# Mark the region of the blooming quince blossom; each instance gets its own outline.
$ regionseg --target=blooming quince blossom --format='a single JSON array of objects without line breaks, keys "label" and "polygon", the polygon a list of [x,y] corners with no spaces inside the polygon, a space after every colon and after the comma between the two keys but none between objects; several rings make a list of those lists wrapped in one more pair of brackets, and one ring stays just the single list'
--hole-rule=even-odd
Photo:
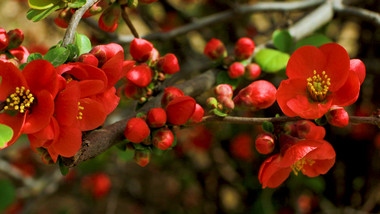
[{"label": "blooming quince blossom", "polygon": [[350,59],[345,49],[340,45],[333,43],[329,43],[317,48],[313,46],[304,46],[296,50],[290,58],[286,70],[286,75],[290,78],[281,82],[277,92],[277,101],[284,114],[291,117],[299,116],[306,119],[314,119],[322,117],[333,105],[344,107],[353,103],[358,99],[360,88],[360,82],[358,76],[354,70],[350,68]]},{"label": "blooming quince blossom", "polygon": [[34,60],[25,67],[22,72],[15,66],[12,63],[0,61],[0,75],[2,79],[0,86],[0,100],[6,103],[5,104],[4,111],[0,114],[0,123],[11,127],[13,131],[13,136],[11,140],[0,146],[0,148],[4,148],[14,143],[22,132],[28,134],[37,132],[46,127],[49,123],[54,111],[54,99],[58,90],[57,75],[54,66],[46,60]]}]

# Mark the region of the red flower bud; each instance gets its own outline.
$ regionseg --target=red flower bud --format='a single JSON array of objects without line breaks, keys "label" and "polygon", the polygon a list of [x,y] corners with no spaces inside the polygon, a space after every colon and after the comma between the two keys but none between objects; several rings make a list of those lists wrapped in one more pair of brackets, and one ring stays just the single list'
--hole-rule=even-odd
[{"label": "red flower bud", "polygon": [[99,62],[98,58],[94,55],[90,53],[86,53],[81,55],[80,55],[78,59],[78,62],[82,62],[86,64],[92,65],[96,67],[98,66]]},{"label": "red flower bud", "polygon": [[341,107],[332,107],[326,115],[326,117],[329,123],[332,125],[339,127],[344,127],[348,125],[349,121],[349,116],[345,109]]},{"label": "red flower bud", "polygon": [[255,48],[255,44],[250,38],[244,37],[238,40],[235,46],[234,51],[235,55],[238,60],[244,60],[249,58],[253,53]]},{"label": "red flower bud", "polygon": [[366,75],[366,71],[364,63],[359,59],[351,59],[350,62],[350,70],[355,72],[359,79],[360,83],[361,84],[362,84],[364,80]]},{"label": "red flower bud", "polygon": [[130,46],[130,50],[129,48],[130,53],[135,60],[141,62],[147,61],[149,59],[153,49],[153,44],[148,41],[144,39],[135,38],[131,43]]},{"label": "red flower bud", "polygon": [[72,12],[69,8],[65,8],[67,9],[62,10],[54,20],[55,24],[60,27],[63,28],[67,28],[71,18],[72,18],[73,13]]},{"label": "red flower bud", "polygon": [[218,104],[218,102],[216,98],[214,97],[209,97],[206,101],[206,103],[207,107],[211,109],[216,108],[217,108]]},{"label": "red flower bud", "polygon": [[23,46],[19,46],[19,47],[9,50],[10,53],[15,57],[22,63],[26,63],[27,61],[28,56],[30,55],[28,50]]},{"label": "red flower bud", "polygon": [[139,143],[141,142],[150,135],[150,130],[147,124],[143,119],[139,118],[131,118],[127,123],[124,134],[125,134],[125,138],[134,143]]},{"label": "red flower bud", "polygon": [[158,128],[164,126],[167,120],[167,116],[165,110],[162,108],[152,108],[154,109],[150,109],[147,115],[147,122],[149,126],[150,127],[154,128]]},{"label": "red flower bud", "polygon": [[152,48],[154,49],[152,50],[150,55],[149,60],[151,60],[151,62],[155,62],[159,59],[160,55],[157,49],[156,48]]},{"label": "red flower bud", "polygon": [[127,72],[126,77],[129,81],[136,85],[140,87],[144,87],[148,86],[151,82],[152,78],[152,70],[146,64],[143,64],[133,67]]},{"label": "red flower bud", "polygon": [[195,109],[196,101],[191,97],[187,96],[183,96],[181,97],[177,97],[170,101],[166,108],[168,120],[168,122],[174,125],[182,125],[186,123],[192,115]]},{"label": "red flower bud", "polygon": [[227,55],[227,51],[224,45],[220,40],[213,38],[207,43],[204,50],[204,54],[212,60],[215,60],[226,56]]},{"label": "red flower bud", "polygon": [[216,96],[225,96],[231,99],[233,96],[233,89],[231,85],[227,84],[221,84],[217,85],[214,89],[214,92]]},{"label": "red flower bud", "polygon": [[134,156],[134,160],[139,166],[144,167],[150,162],[151,158],[151,152],[148,150],[136,150]]},{"label": "red flower bud", "polygon": [[0,28],[0,51],[2,51],[6,50],[9,44],[9,39],[8,35],[5,30],[6,29]]},{"label": "red flower bud", "polygon": [[98,174],[89,175],[84,177],[81,181],[82,188],[86,191],[90,192],[93,196],[94,198],[98,199],[102,198],[107,195],[111,187],[111,181],[108,175],[103,173],[96,173]]},{"label": "red flower bud", "polygon": [[244,65],[242,63],[238,62],[235,62],[229,66],[228,70],[228,74],[230,78],[235,79],[240,77],[244,75],[245,69]]},{"label": "red flower bud", "polygon": [[245,73],[244,76],[249,80],[253,80],[257,79],[260,75],[261,73],[261,69],[259,65],[255,63],[251,63],[247,65],[245,69]]},{"label": "red flower bud", "polygon": [[170,129],[165,127],[158,130],[153,134],[153,145],[158,148],[162,150],[165,150],[172,146],[172,145],[174,141],[174,136],[171,130]]},{"label": "red flower bud", "polygon": [[233,138],[230,145],[230,150],[233,156],[234,156],[245,161],[252,161],[253,157],[252,147],[253,143],[252,138],[248,133],[241,133]]},{"label": "red flower bud", "polygon": [[164,93],[161,100],[161,104],[163,108],[167,108],[166,107],[170,101],[177,97],[181,97],[185,95],[184,94],[180,89],[173,87],[167,87],[166,89],[165,87]]},{"label": "red flower bud", "polygon": [[162,72],[166,74],[173,74],[179,71],[180,70],[177,58],[174,54],[169,53],[159,59],[158,60],[156,65],[158,70],[158,71]]},{"label": "red flower bud", "polygon": [[122,52],[124,53],[124,51],[121,45],[114,43],[108,43],[110,44],[102,45],[98,45],[94,47],[93,48],[89,53],[93,54],[99,61],[99,67],[103,66],[106,62],[116,55],[117,53]]},{"label": "red flower bud", "polygon": [[135,85],[131,82],[127,81],[124,87],[124,94],[126,97],[127,98],[136,100],[140,98],[143,94],[143,88],[139,87]]},{"label": "red flower bud", "polygon": [[255,141],[255,146],[257,151],[261,154],[267,154],[271,153],[274,149],[275,144],[274,143],[274,137],[272,134],[268,133],[263,133],[258,135]]},{"label": "red flower bud", "polygon": [[7,34],[9,38],[9,42],[8,49],[13,49],[19,47],[22,43],[24,39],[24,35],[22,31],[19,29],[15,29],[13,30],[9,30]]},{"label": "red flower bud", "polygon": [[202,121],[204,114],[204,109],[197,103],[196,103],[194,112],[193,113],[191,117],[189,118],[188,123],[190,125],[194,125],[194,124],[202,122]]},{"label": "red flower bud", "polygon": [[99,19],[98,24],[101,29],[108,32],[114,32],[118,26],[118,20],[121,14],[121,8],[119,4],[115,3],[109,7],[104,10]]},{"label": "red flower bud", "polygon": [[276,90],[275,86],[271,83],[265,80],[260,80],[252,83],[248,86],[240,91],[236,97],[233,100],[237,106],[249,108],[249,109],[254,111],[267,108],[269,107],[275,102],[276,98]]},{"label": "red flower bud", "polygon": [[223,96],[221,96],[217,98],[218,100],[225,110],[231,111],[232,110],[235,108],[235,104],[233,100],[231,98]]}]

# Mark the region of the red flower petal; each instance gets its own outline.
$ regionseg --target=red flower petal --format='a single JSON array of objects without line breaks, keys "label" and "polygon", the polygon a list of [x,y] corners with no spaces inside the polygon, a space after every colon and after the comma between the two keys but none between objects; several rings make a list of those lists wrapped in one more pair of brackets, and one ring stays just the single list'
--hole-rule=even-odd
[{"label": "red flower petal", "polygon": [[100,80],[84,80],[77,82],[80,89],[80,97],[83,98],[95,95],[103,91],[103,90],[105,86],[105,82],[104,82]]},{"label": "red flower petal", "polygon": [[259,179],[260,183],[263,185],[263,188],[270,187],[268,188],[273,188],[277,187],[287,179],[291,171],[290,167],[285,167],[285,168],[280,166],[281,156],[278,155],[280,154],[277,154],[270,157],[262,163],[259,173]]},{"label": "red flower petal", "polygon": [[56,95],[58,89],[57,80],[57,74],[54,67],[50,62],[46,61],[47,60],[37,59],[39,60],[34,60],[27,64],[23,70],[22,73],[24,76],[28,84],[29,88],[33,94],[38,94],[40,91],[45,90],[49,92],[54,96]]},{"label": "red flower petal", "polygon": [[[296,79],[298,80],[292,79],[287,79],[289,80],[284,80],[281,82],[276,94],[276,98],[279,105],[281,109],[284,114],[290,117],[292,117],[299,116],[293,110],[288,107],[287,102],[295,97],[295,93],[300,90],[293,82],[295,81],[299,82],[299,84],[305,83],[307,82],[302,79]],[[306,83],[303,90],[306,90]]]},{"label": "red flower petal", "polygon": [[54,103],[52,95],[46,90],[44,90],[36,94],[37,102],[35,105],[34,102],[31,111],[30,111],[26,113],[27,115],[25,123],[22,132],[27,134],[34,133],[46,127],[50,122],[51,117],[53,116],[54,108]]},{"label": "red flower petal", "polygon": [[351,70],[348,77],[346,82],[339,90],[334,93],[333,101],[332,105],[336,105],[342,107],[347,106],[352,104],[358,99],[360,91],[360,82],[358,77],[355,73],[355,72]]},{"label": "red flower petal", "polygon": [[307,96],[298,95],[293,99],[292,99],[287,102],[287,106],[294,112],[295,112],[301,117],[305,119],[316,119],[321,117],[326,113],[327,113],[331,106],[332,100],[333,99],[327,99],[325,104],[324,102],[324,104],[317,102],[310,103]]},{"label": "red flower petal", "polygon": [[4,100],[11,94],[15,92],[15,88],[18,87],[23,86],[27,86],[26,81],[20,70],[13,64],[9,62],[6,62],[0,61],[0,75],[1,79],[0,90],[0,100]]},{"label": "red flower petal", "polygon": [[26,116],[26,114],[17,114],[14,116],[10,116],[9,114],[5,113],[0,113],[0,124],[3,124],[12,128],[13,132],[13,136],[10,141],[6,142],[4,146],[0,147],[0,149],[6,148],[7,147],[11,145],[18,139],[21,134],[21,129],[24,124]]},{"label": "red flower petal", "polygon": [[27,135],[30,143],[33,148],[43,147],[47,147],[49,146],[45,144],[50,144],[55,138],[59,136],[59,126],[56,119],[54,118],[52,118],[49,125],[43,129],[35,133]]},{"label": "red flower petal", "polygon": [[78,104],[80,97],[80,92],[78,84],[72,83],[70,83],[64,90],[59,93],[55,101],[55,117],[60,125],[69,126],[74,123],[75,120],[76,122],[76,117],[78,113]]},{"label": "red flower petal", "polygon": [[113,87],[111,87],[111,88],[104,92],[104,93],[96,95],[95,100],[103,104],[104,108],[105,111],[107,115],[111,113],[117,106],[119,104],[120,98],[114,93],[116,93],[116,89]]},{"label": "red flower petal", "polygon": [[60,132],[59,137],[57,141],[51,145],[53,150],[54,151],[58,154],[64,157],[70,157],[74,156],[79,149],[80,149],[82,141],[82,134],[79,128],[75,126],[60,126]]},{"label": "red flower petal", "polygon": [[175,125],[182,125],[186,123],[192,115],[195,109],[196,101],[191,97],[187,96],[183,96],[181,97],[177,97],[170,101],[167,107],[166,106],[167,117],[167,121],[172,124]]},{"label": "red flower petal", "polygon": [[[319,147],[322,144],[317,141],[311,140],[302,140],[300,141],[288,148],[283,156],[281,164],[281,166],[285,167],[289,167],[293,165],[294,163],[303,158],[308,154]],[[308,158],[311,159],[311,157]]]},{"label": "red flower petal", "polygon": [[105,120],[107,115],[106,114],[104,108],[102,104],[93,99],[87,98],[83,98],[85,99],[80,99],[80,105],[84,108],[83,110],[79,110],[78,115],[81,111],[82,113],[82,119],[79,119],[80,126],[80,130],[85,131],[91,130],[96,128],[103,124]]},{"label": "red flower petal", "polygon": [[120,51],[114,56],[105,63],[102,67],[102,69],[105,73],[108,79],[108,88],[111,87],[113,87],[116,83],[118,81],[122,78],[123,64],[124,57],[124,53]]}]

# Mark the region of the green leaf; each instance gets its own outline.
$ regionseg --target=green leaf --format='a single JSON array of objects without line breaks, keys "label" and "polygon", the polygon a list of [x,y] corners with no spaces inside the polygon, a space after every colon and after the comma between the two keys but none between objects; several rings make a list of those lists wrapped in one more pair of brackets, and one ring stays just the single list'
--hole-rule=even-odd
[{"label": "green leaf", "polygon": [[326,117],[324,116],[326,115],[323,116],[320,118],[314,120],[319,126],[323,126],[327,124],[328,122]]},{"label": "green leaf", "polygon": [[8,180],[3,179],[1,180],[0,181],[0,190],[1,188],[0,195],[0,211],[4,210],[6,208],[11,204],[14,202],[16,194],[15,188],[13,184]]},{"label": "green leaf", "polygon": [[286,68],[288,61],[290,57],[288,54],[272,49],[262,49],[256,54],[255,59],[256,63],[261,67],[263,71],[265,71],[269,73],[274,73]]},{"label": "green leaf", "polygon": [[44,57],[44,59],[52,63],[54,67],[56,67],[64,63],[65,63],[68,58],[70,54],[70,51],[63,47],[55,47],[57,48],[50,49],[46,54]]},{"label": "green leaf", "polygon": [[76,33],[75,36],[75,47],[76,45],[79,51],[78,56],[79,56],[85,53],[88,53],[92,48],[90,39],[86,36],[85,35]]},{"label": "green leaf", "polygon": [[60,157],[59,156],[58,160],[60,171],[63,176],[67,175],[69,171],[69,168],[64,165],[62,161],[62,158]]},{"label": "green leaf", "polygon": [[290,34],[287,30],[277,30],[273,32],[272,37],[273,42],[275,47],[279,50],[283,52],[289,52],[292,46],[293,42],[293,40]]},{"label": "green leaf", "polygon": [[239,79],[232,79],[229,77],[227,72],[225,71],[221,71],[219,72],[218,72],[216,80],[216,85],[223,84],[227,84],[231,85],[233,89],[235,89],[239,83]]},{"label": "green leaf", "polygon": [[10,129],[10,127],[3,124],[0,124],[0,147],[4,147],[5,146],[7,142],[11,140],[13,136],[13,131],[11,127]]},{"label": "green leaf", "polygon": [[86,2],[86,0],[76,0],[76,1],[68,3],[68,7],[73,8],[79,8],[83,6]]},{"label": "green leaf", "polygon": [[274,127],[273,123],[272,123],[268,121],[264,121],[262,125],[262,127],[265,132],[272,133],[274,132]]},{"label": "green leaf", "polygon": [[60,0],[28,0],[29,6],[34,9],[42,10],[47,9],[51,7],[60,2]]},{"label": "green leaf", "polygon": [[69,49],[70,54],[67,60],[68,61],[72,61],[75,57],[79,56],[78,53],[79,55],[79,50],[77,46],[73,44],[68,44],[67,47],[68,51]]},{"label": "green leaf", "polygon": [[50,14],[56,10],[60,8],[60,5],[54,5],[49,8],[44,10],[32,9],[28,10],[27,14],[27,18],[35,22],[39,21],[45,18]]},{"label": "green leaf", "polygon": [[323,44],[332,43],[333,41],[324,35],[319,33],[316,33],[301,40],[296,43],[295,48],[297,49],[300,47],[307,45],[312,45],[318,47],[322,46]]},{"label": "green leaf", "polygon": [[27,63],[28,63],[34,60],[39,59],[43,59],[43,58],[42,54],[38,53],[33,53],[29,55],[27,59]]},{"label": "green leaf", "polygon": [[220,117],[224,117],[228,116],[228,114],[221,111],[217,109],[214,109],[209,112],[215,114],[215,115]]}]

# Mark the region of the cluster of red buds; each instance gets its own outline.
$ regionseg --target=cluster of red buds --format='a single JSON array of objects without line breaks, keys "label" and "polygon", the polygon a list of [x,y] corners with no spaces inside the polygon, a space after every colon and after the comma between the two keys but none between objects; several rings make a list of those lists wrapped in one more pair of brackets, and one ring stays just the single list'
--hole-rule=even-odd
[{"label": "cluster of red buds", "polygon": [[192,125],[201,122],[204,114],[204,110],[192,97],[186,96],[184,94],[180,89],[173,87],[169,87],[165,89],[161,102],[161,107],[150,109],[146,115],[140,115],[140,117],[131,118],[127,123],[124,134],[127,140],[133,143],[132,146],[135,151],[135,160],[140,166],[144,166],[148,164],[150,159],[152,147],[164,150],[171,148],[176,140],[173,131],[173,126]]},{"label": "cluster of red buds", "polygon": [[209,108],[215,113],[222,112],[220,113],[226,114],[230,113],[235,107],[235,105],[232,99],[233,95],[233,89],[231,85],[225,84],[218,84],[214,89],[214,91],[215,97],[209,97],[206,102],[207,102],[208,109]]},{"label": "cluster of red buds", "polygon": [[165,56],[161,57],[158,51],[154,48],[152,43],[144,39],[135,38],[132,42],[129,49],[130,53],[134,60],[138,63],[134,66],[133,66],[126,72],[125,76],[127,80],[123,88],[124,95],[128,98],[138,100],[141,102],[145,102],[148,98],[152,96],[155,88],[158,85],[163,81],[169,76],[179,71],[180,70],[177,58],[174,54],[170,53],[166,54]]},{"label": "cluster of red buds", "polygon": [[[113,32],[117,29],[120,16],[121,16],[122,10],[126,7],[133,8],[137,7],[138,3],[149,4],[154,2],[158,0],[118,0],[114,1],[110,0],[100,0],[88,9],[83,16],[83,18],[87,18],[97,14],[101,13],[98,22],[99,27],[103,30],[109,32]],[[66,28],[68,27],[69,22],[77,8],[72,8],[68,5],[61,9],[58,15],[54,20],[54,21],[59,27]]]},{"label": "cluster of red buds", "polygon": [[206,45],[204,50],[204,54],[212,60],[218,63],[223,65],[227,70],[228,76],[232,79],[236,79],[244,76],[247,80],[255,80],[260,76],[261,72],[261,68],[255,63],[249,63],[249,60],[252,56],[255,48],[255,44],[252,39],[245,37],[238,39],[235,45],[234,50],[234,55],[232,56],[227,54],[227,51],[222,41],[214,38],[209,41]]},{"label": "cluster of red buds", "polygon": [[4,28],[0,28],[0,60],[3,61],[7,61],[11,62],[17,66],[21,64],[26,62],[29,55],[29,51],[23,46],[21,46],[22,43],[24,39],[24,35],[22,31],[19,29],[14,29],[7,32]]}]

